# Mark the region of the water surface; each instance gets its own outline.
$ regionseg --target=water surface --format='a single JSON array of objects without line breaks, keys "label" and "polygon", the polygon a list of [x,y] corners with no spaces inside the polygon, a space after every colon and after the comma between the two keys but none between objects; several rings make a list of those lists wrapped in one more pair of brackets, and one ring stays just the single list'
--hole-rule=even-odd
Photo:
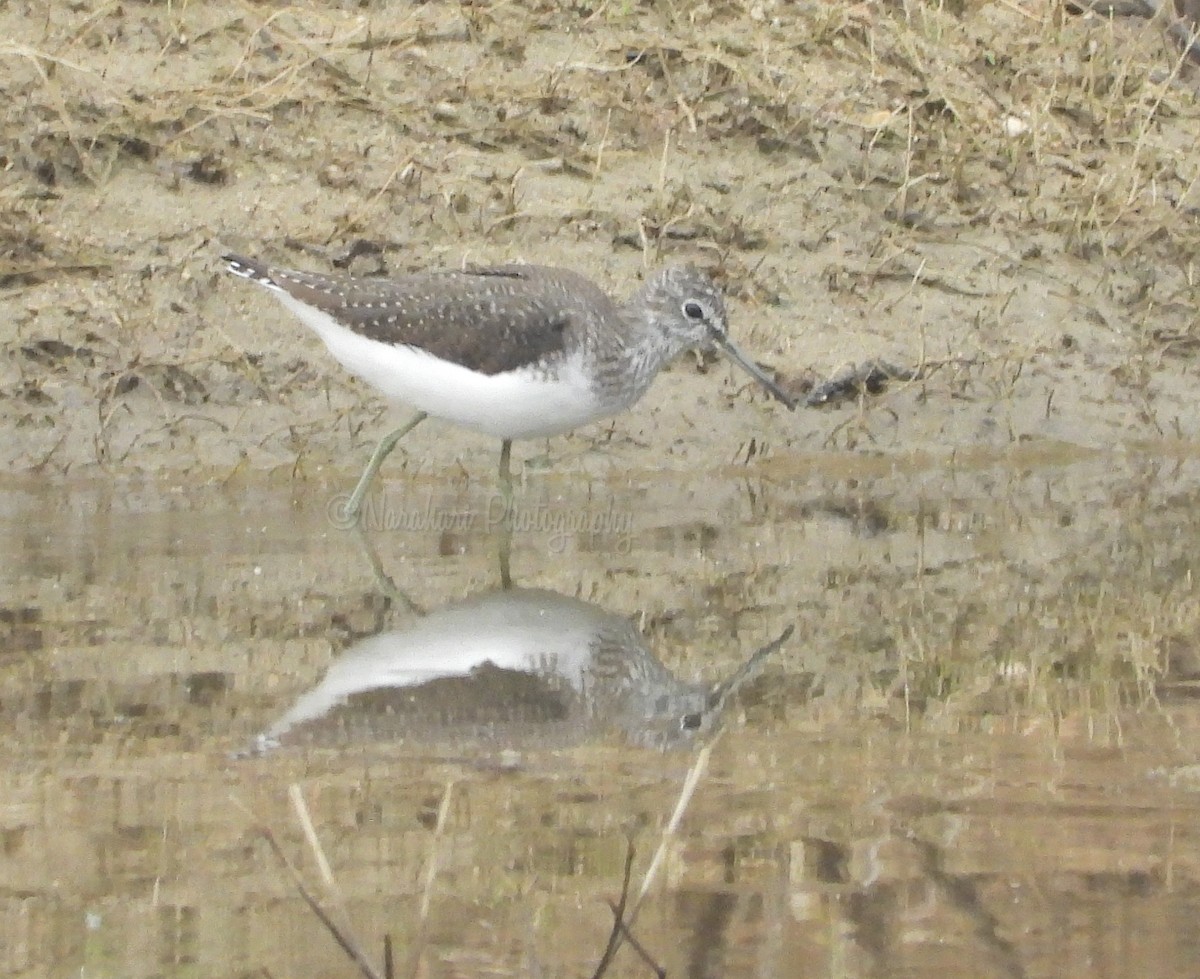
[{"label": "water surface", "polygon": [[[591,975],[604,949],[631,839],[636,891],[699,751],[713,745],[704,772],[634,925],[639,941],[673,976],[1185,976],[1200,972],[1200,764],[1196,728],[1200,463],[1125,453],[1082,460],[1008,457],[938,468],[831,457],[786,470],[581,486],[547,472],[520,487],[509,592],[501,588],[491,496],[451,482],[390,483],[371,513],[370,548],[330,519],[338,486],[288,482],[272,487],[6,483],[0,494],[3,600],[0,616],[0,971],[17,976],[356,975],[356,969],[312,915],[263,835],[265,828],[376,962],[390,934],[399,972],[417,958],[428,976]],[[796,632],[714,713],[710,694],[790,625]],[[325,886],[288,793],[301,793],[337,886]],[[627,947],[610,974],[649,974]]]}]

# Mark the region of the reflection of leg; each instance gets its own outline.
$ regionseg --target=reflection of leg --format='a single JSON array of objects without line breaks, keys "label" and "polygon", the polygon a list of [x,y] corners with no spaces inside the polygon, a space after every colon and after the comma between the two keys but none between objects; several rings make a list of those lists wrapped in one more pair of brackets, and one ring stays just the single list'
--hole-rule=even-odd
[{"label": "reflection of leg", "polygon": [[512,538],[511,525],[506,525],[501,531],[501,538],[499,544],[499,558],[501,588],[506,591],[512,589],[512,582],[510,566],[511,562],[511,542]]},{"label": "reflection of leg", "polygon": [[428,417],[425,412],[418,412],[408,423],[390,433],[380,441],[372,455],[347,505],[345,513],[346,519],[353,523],[357,522],[361,505],[370,483],[386,457],[392,450],[400,439]]},{"label": "reflection of leg", "polygon": [[502,442],[499,470],[499,485],[505,510],[505,521],[511,523],[511,514],[513,494],[512,489],[511,466],[510,468],[512,441],[507,439]]},{"label": "reflection of leg", "polygon": [[385,572],[376,550],[368,533],[362,528],[361,524],[356,524],[353,529],[368,560],[380,591],[385,596],[404,605],[411,612],[417,615],[425,615],[425,611],[404,592],[397,587],[392,579]]},{"label": "reflection of leg", "polygon": [[513,522],[513,496],[511,474],[511,440],[505,439],[502,444],[499,472],[499,484],[503,508],[503,518],[499,548],[499,556],[501,580],[501,587],[506,590],[512,587],[510,568],[510,562]]}]

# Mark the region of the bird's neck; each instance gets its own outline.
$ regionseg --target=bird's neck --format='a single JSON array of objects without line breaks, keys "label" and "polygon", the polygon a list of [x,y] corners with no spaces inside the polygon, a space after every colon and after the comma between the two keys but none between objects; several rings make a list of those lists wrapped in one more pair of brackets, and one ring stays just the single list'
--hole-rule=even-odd
[{"label": "bird's neck", "polygon": [[680,351],[673,348],[668,339],[646,316],[636,295],[632,301],[621,308],[623,322],[621,330],[607,332],[595,338],[595,346],[591,353],[602,366],[605,376],[620,377],[621,401],[623,406],[633,403],[647,391],[657,375]]}]

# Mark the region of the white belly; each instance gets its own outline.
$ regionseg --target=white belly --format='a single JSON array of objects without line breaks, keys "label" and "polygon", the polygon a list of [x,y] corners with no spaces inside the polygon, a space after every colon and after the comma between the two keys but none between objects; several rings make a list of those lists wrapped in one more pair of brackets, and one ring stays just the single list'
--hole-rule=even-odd
[{"label": "white belly", "polygon": [[277,297],[324,341],[332,354],[347,370],[363,379],[388,398],[466,428],[504,439],[536,438],[560,434],[613,413],[596,395],[577,358],[564,361],[559,372],[548,376],[524,369],[493,375],[480,374],[414,348],[384,344],[362,337],[336,323],[330,316],[282,294]]}]

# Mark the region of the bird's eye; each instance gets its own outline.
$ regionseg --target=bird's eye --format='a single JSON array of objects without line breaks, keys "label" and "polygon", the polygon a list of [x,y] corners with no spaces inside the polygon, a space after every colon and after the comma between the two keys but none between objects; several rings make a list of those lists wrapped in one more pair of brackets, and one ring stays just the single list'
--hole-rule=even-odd
[{"label": "bird's eye", "polygon": [[704,309],[697,303],[688,301],[683,306],[683,311],[686,317],[692,320],[700,320],[704,318]]}]

